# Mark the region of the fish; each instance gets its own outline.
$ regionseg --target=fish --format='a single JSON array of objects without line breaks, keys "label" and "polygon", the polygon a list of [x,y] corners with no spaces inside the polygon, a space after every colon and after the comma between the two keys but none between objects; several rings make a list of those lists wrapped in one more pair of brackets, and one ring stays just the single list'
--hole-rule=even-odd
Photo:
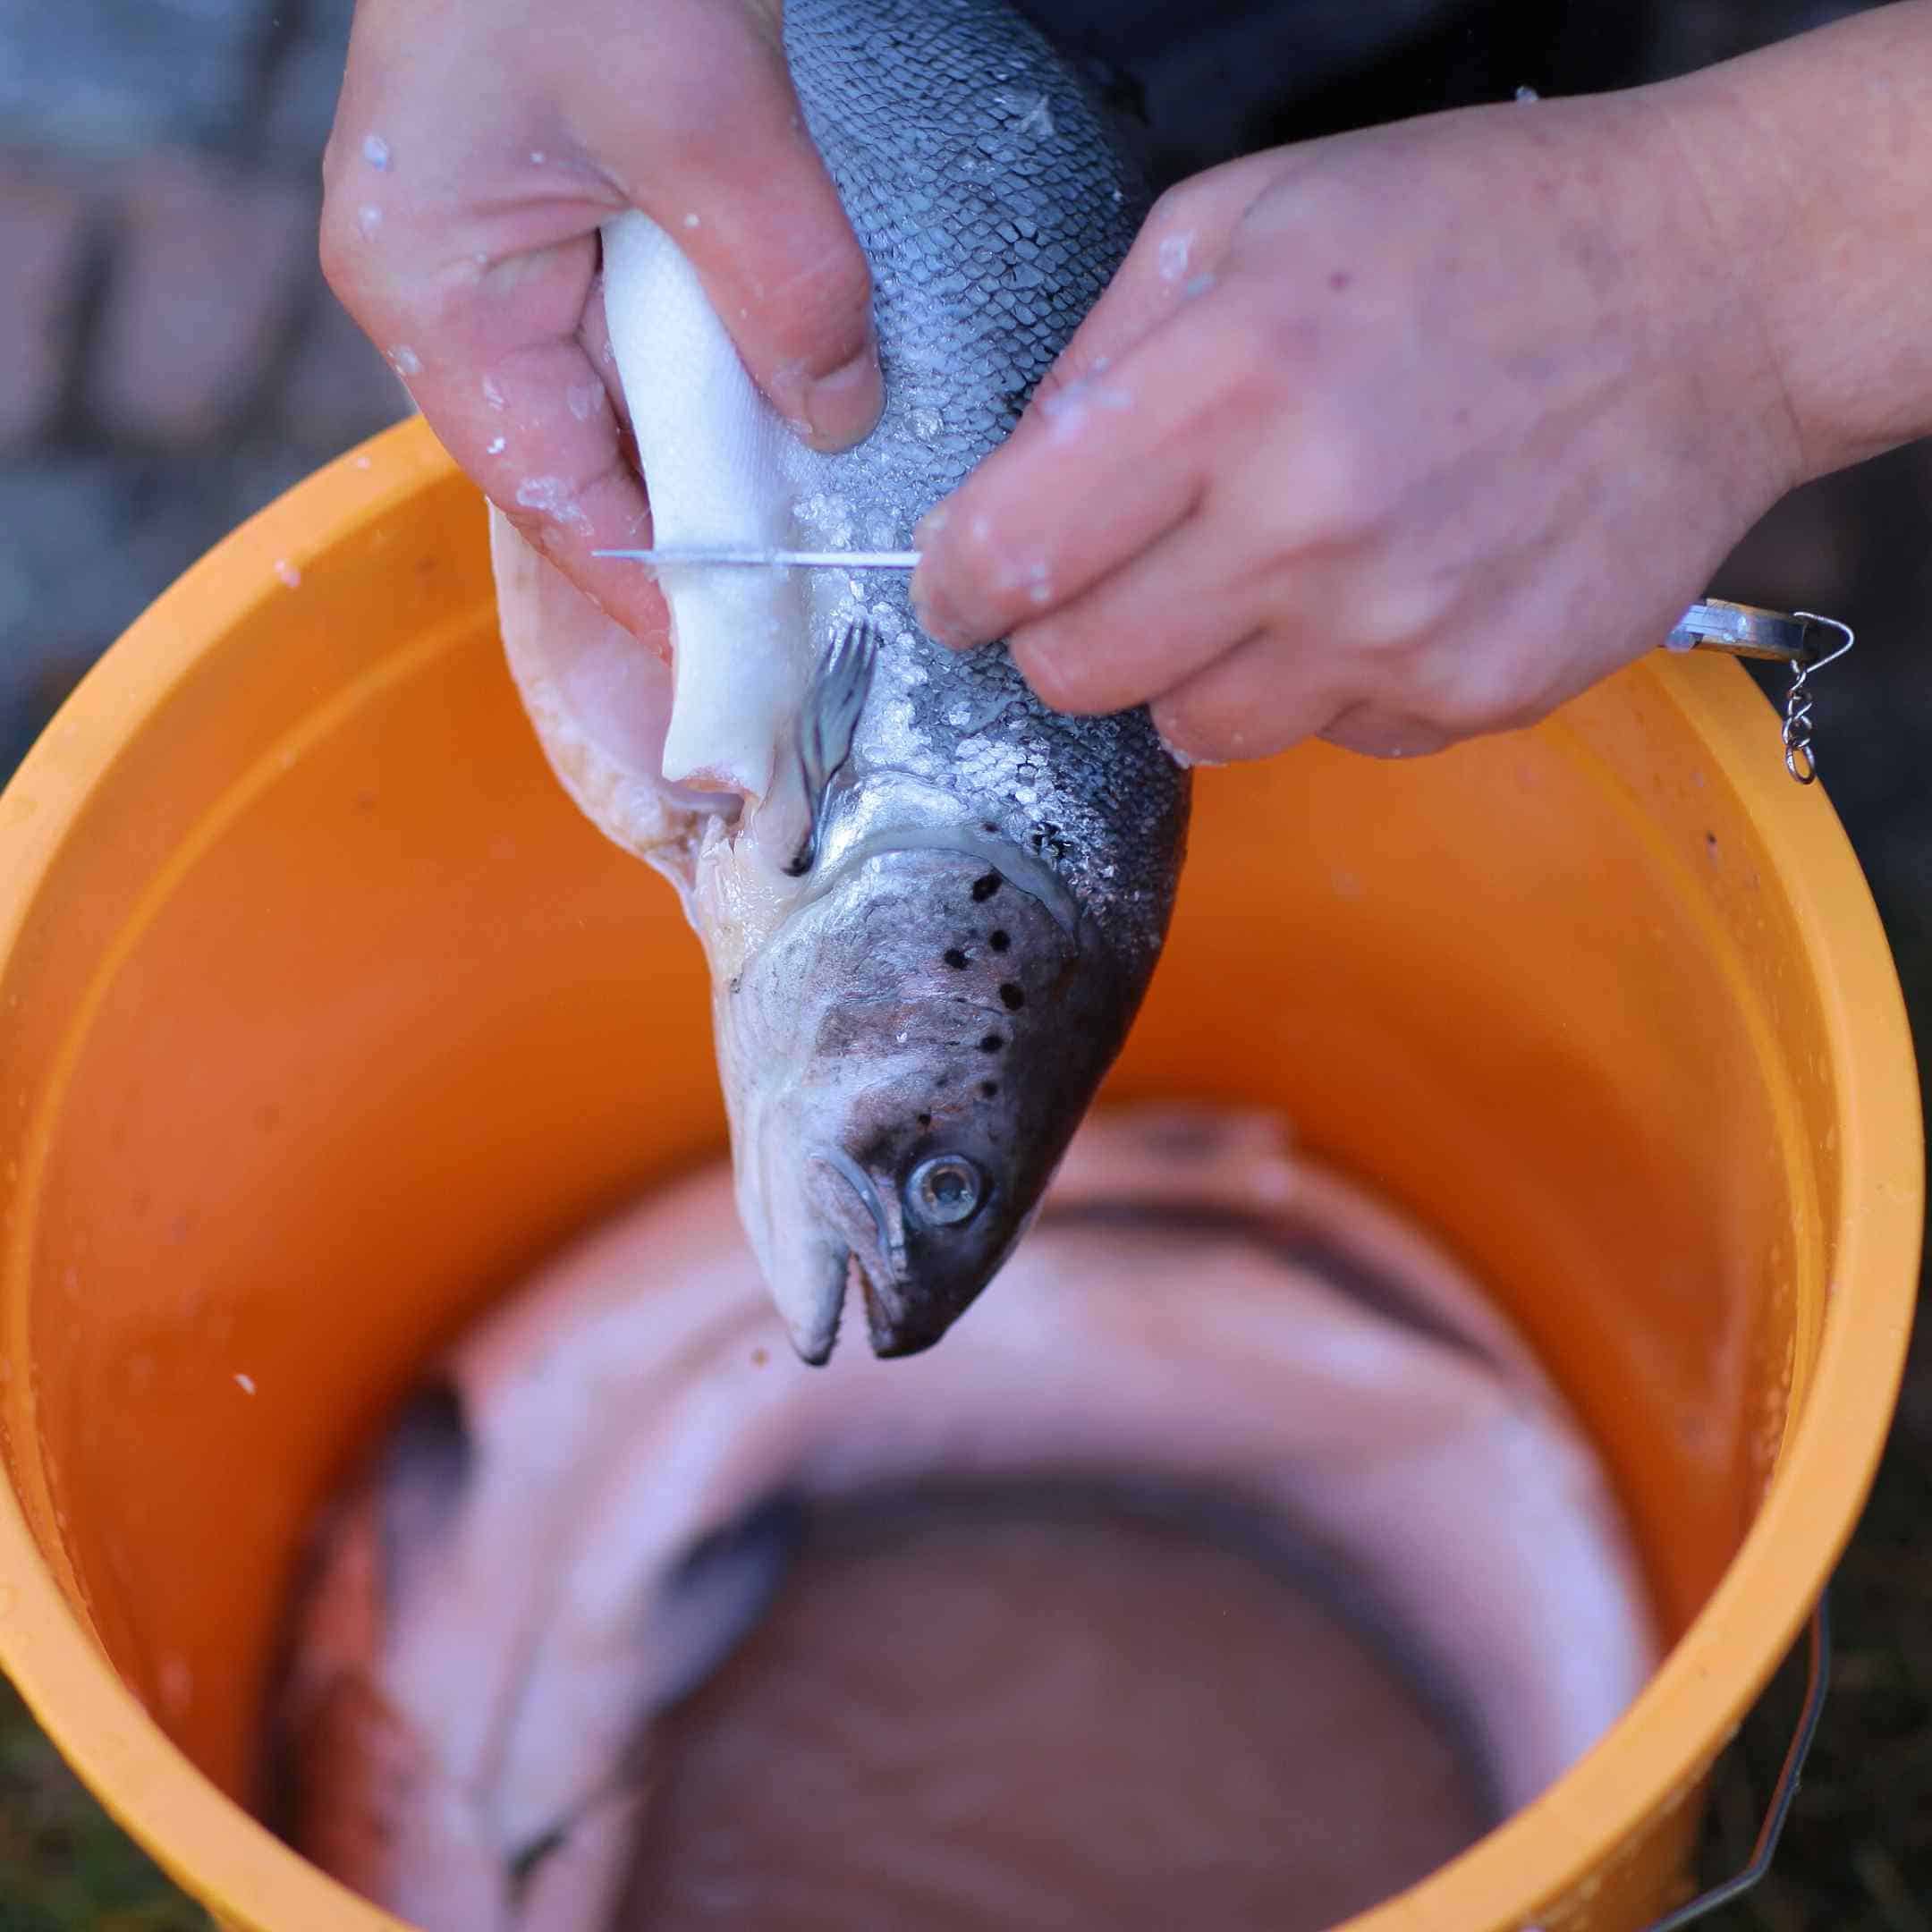
[{"label": "fish", "polygon": [[[1531,1801],[1595,1743],[1641,1689],[1659,1655],[1641,1564],[1607,1472],[1529,1347],[1454,1258],[1360,1184],[1298,1150],[1281,1117],[1258,1108],[1145,1103],[1100,1108],[1080,1127],[1003,1292],[938,1352],[892,1365],[848,1351],[820,1369],[796,1361],[733,1210],[730,1173],[719,1164],[659,1190],[580,1239],[455,1342],[324,1519],[290,1615],[290,1651],[267,1756],[284,1769],[279,1829],[326,1870],[431,1932],[597,1932],[610,1918],[677,1775],[665,1726],[768,1617],[814,1513],[868,1508],[932,1484],[999,1485],[1021,1500],[1066,1496],[1068,1486],[1127,1485],[1200,1530],[1267,1546],[1348,1610],[1348,1621],[1467,1742],[1489,1823]],[[931,1824],[933,1883],[961,1883],[983,1850],[956,1820]],[[923,1736],[918,1699],[896,1713],[888,1761],[912,1768],[949,1747]],[[1041,1902],[1000,1922],[1072,1922]],[[808,1836],[835,1843],[845,1819],[818,1812]],[[920,1870],[912,1841],[894,1847],[894,1871]],[[741,1899],[733,1923],[785,1923]],[[772,1804],[813,1804],[777,1777]],[[1189,1830],[1216,1828],[1208,1801]]]},{"label": "fish", "polygon": [[[1142,708],[1097,718],[1057,715],[1036,698],[1004,647],[956,656],[919,630],[904,584],[844,571],[666,569],[670,665],[600,614],[493,511],[490,538],[507,662],[553,770],[597,826],[673,880],[706,953],[740,1216],[799,1356],[823,1364],[856,1296],[876,1354],[906,1356],[936,1343],[1008,1259],[1132,1023],[1161,951],[1184,854],[1190,783]],[[913,524],[999,445],[1128,250],[1146,195],[1090,82],[1020,15],[995,0],[792,0],[784,38],[801,108],[872,267],[886,411],[867,442],[838,457],[806,450],[753,385],[674,239],[637,211],[602,229],[604,310],[659,544],[827,549],[903,545]]]}]

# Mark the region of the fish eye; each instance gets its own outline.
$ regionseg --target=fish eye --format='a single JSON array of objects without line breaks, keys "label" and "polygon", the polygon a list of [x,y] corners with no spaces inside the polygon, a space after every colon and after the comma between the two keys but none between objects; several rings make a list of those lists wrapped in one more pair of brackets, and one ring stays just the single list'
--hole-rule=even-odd
[{"label": "fish eye", "polygon": [[972,1217],[985,1193],[985,1182],[976,1165],[962,1155],[945,1153],[928,1157],[914,1169],[904,1185],[908,1208],[917,1220],[933,1226],[957,1225]]}]

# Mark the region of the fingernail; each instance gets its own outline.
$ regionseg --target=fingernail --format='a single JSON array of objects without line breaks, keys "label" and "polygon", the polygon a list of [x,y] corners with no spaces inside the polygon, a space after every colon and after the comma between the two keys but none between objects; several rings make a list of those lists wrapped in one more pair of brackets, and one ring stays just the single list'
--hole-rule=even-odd
[{"label": "fingernail", "polygon": [[913,527],[911,544],[922,555],[908,587],[913,612],[922,629],[936,640],[954,649],[966,648],[967,641],[960,631],[956,615],[933,589],[931,580],[932,564],[925,560],[948,521],[947,505],[943,502],[928,512]]},{"label": "fingernail", "polygon": [[960,649],[970,648],[972,640],[961,631],[957,618],[940,597],[936,597],[924,579],[924,565],[914,575],[909,589],[915,618],[926,633],[950,648]]},{"label": "fingernail", "polygon": [[808,386],[803,400],[803,411],[812,445],[827,453],[836,453],[862,441],[876,426],[883,407],[883,382],[875,343],[869,338],[866,347],[840,369]]},{"label": "fingernail", "polygon": [[1150,713],[1158,740],[1165,752],[1175,765],[1184,770],[1199,767],[1216,768],[1227,761],[1220,758],[1207,756],[1181,744],[1177,733],[1181,728],[1162,705],[1156,703]]}]

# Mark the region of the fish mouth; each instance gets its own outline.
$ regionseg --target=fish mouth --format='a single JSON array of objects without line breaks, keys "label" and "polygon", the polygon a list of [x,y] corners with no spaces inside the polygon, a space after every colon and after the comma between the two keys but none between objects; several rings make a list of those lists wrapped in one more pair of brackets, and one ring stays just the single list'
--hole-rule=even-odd
[{"label": "fish mouth", "polygon": [[877,1259],[843,1246],[835,1250],[826,1282],[811,1316],[790,1326],[793,1351],[808,1367],[823,1367],[832,1359],[842,1329],[845,1307],[856,1292],[865,1310],[868,1339],[876,1358],[890,1359],[915,1354],[933,1346],[945,1332],[946,1324],[910,1320],[901,1285],[881,1269]]},{"label": "fish mouth", "polygon": [[850,1241],[843,1230],[820,1220],[803,1254],[793,1263],[805,1281],[806,1293],[800,1300],[787,1297],[782,1306],[792,1350],[803,1364],[821,1368],[830,1360],[838,1341],[852,1281],[854,1261]]},{"label": "fish mouth", "polygon": [[[951,1326],[951,1317],[922,1316],[907,1302],[902,1284],[878,1266],[876,1258],[849,1250],[845,1258],[846,1300],[856,1291],[865,1310],[868,1342],[875,1357],[883,1360],[919,1354],[936,1344]],[[837,1321],[825,1341],[823,1354],[806,1359],[819,1366],[828,1360],[837,1335]]]},{"label": "fish mouth", "polygon": [[902,1359],[921,1353],[936,1344],[952,1327],[952,1313],[919,1315],[889,1284],[883,1292],[861,1265],[858,1271],[867,1317],[868,1338],[875,1358],[882,1360]]},{"label": "fish mouth", "polygon": [[[836,1231],[843,1246],[843,1303],[856,1289],[865,1310],[869,1343],[876,1358],[893,1359],[921,1352],[940,1340],[950,1322],[922,1314],[908,1298],[907,1259],[902,1223],[866,1170],[843,1149],[834,1148],[818,1157],[820,1166],[835,1180],[826,1191]],[[829,1357],[839,1326],[835,1315],[819,1361]]]},{"label": "fish mouth", "polygon": [[821,1368],[830,1360],[838,1339],[850,1281],[852,1256],[842,1248],[834,1253],[810,1312],[802,1318],[794,1318],[786,1323],[794,1352],[804,1365]]}]

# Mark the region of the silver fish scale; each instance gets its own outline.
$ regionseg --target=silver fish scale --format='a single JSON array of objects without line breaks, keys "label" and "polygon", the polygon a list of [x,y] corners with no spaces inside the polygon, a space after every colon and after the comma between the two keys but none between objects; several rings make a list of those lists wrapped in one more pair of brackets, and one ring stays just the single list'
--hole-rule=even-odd
[{"label": "silver fish scale", "polygon": [[[1146,203],[1085,88],[1029,24],[988,0],[794,0],[786,9],[787,49],[805,114],[872,267],[887,404],[880,428],[858,452],[806,462],[799,517],[801,540],[830,547],[902,545],[914,521],[1005,438],[1030,394],[1120,264]],[[1063,717],[1038,703],[1003,648],[955,656],[919,631],[903,583],[852,580],[824,572],[814,584],[815,618],[827,639],[860,614],[877,622],[886,644],[842,790],[848,800],[873,773],[906,772],[958,800],[960,810],[1047,862],[1123,962],[1149,967],[1166,925],[1183,843],[1189,786],[1141,709],[1100,719]],[[837,798],[827,838],[836,849]]]}]

